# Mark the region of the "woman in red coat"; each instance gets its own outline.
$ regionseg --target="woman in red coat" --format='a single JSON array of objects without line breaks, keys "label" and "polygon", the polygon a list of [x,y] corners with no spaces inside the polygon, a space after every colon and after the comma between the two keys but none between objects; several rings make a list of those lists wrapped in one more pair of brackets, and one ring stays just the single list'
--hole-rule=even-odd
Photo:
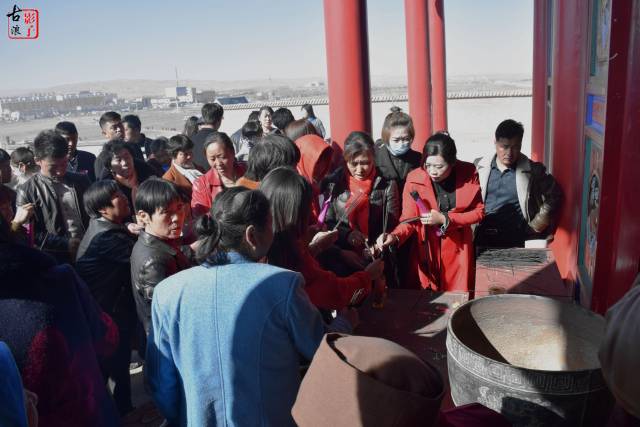
[{"label": "woman in red coat", "polygon": [[274,240],[267,256],[268,263],[302,273],[305,281],[305,290],[314,305],[323,310],[340,310],[362,301],[371,291],[372,281],[380,278],[383,273],[384,265],[378,258],[363,269],[346,277],[339,277],[330,271],[324,270],[309,251],[309,220],[311,209],[312,188],[307,180],[290,168],[280,167],[270,172],[261,183],[260,189],[270,201],[274,228]]},{"label": "woman in red coat", "polygon": [[210,168],[207,173],[195,180],[192,193],[191,206],[193,217],[198,217],[209,212],[213,201],[217,194],[226,188],[235,186],[238,179],[244,174],[245,170],[244,166],[236,162],[234,146],[231,140],[226,133],[218,132],[213,132],[206,140],[204,146],[205,155]]},{"label": "woman in red coat", "polygon": [[389,234],[378,239],[378,246],[403,243],[414,233],[418,233],[420,243],[419,250],[414,256],[418,264],[421,287],[442,291],[466,292],[474,289],[475,277],[475,257],[471,225],[479,223],[484,216],[484,205],[482,201],[478,177],[473,164],[457,160],[455,142],[447,133],[436,133],[429,138],[423,151],[423,167],[413,171],[408,175],[403,193],[403,207],[399,225]]}]

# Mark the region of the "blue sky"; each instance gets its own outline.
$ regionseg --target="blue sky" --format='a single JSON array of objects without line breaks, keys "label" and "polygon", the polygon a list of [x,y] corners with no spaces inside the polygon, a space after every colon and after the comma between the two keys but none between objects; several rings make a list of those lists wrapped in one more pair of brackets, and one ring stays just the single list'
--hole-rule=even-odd
[{"label": "blue sky", "polygon": [[[2,23],[15,3],[24,8],[37,8],[40,12],[40,39],[30,41],[9,40],[4,26],[0,32],[0,50],[3,60],[0,89],[30,89],[70,83],[128,78],[151,79],[173,79],[176,65],[182,79],[236,80],[273,78],[326,77],[326,65],[324,42],[323,6],[321,0],[224,0],[166,2],[145,0],[78,1],[0,0],[3,10]],[[445,0],[447,71],[449,75],[531,73],[533,0]],[[368,0],[370,66],[372,75],[406,76],[406,62],[403,0]]]}]

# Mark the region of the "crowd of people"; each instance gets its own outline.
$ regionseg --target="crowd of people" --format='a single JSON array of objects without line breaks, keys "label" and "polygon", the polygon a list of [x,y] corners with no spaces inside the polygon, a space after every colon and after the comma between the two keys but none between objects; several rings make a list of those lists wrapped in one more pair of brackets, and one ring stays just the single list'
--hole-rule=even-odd
[{"label": "crowd of people", "polygon": [[[382,306],[388,288],[422,288],[437,291],[466,292],[474,290],[475,254],[484,248],[523,247],[528,239],[551,241],[562,202],[561,188],[543,166],[521,153],[524,126],[511,118],[498,124],[487,155],[473,163],[458,160],[455,140],[445,130],[429,136],[421,153],[412,149],[415,133],[412,118],[396,107],[386,116],[380,138],[355,130],[339,145],[329,139],[311,104],[302,107],[304,117],[297,121],[289,108],[252,110],[246,123],[230,136],[220,130],[225,112],[220,104],[204,104],[200,116],[187,119],[183,134],[152,140],[143,135],[139,117],[106,111],[98,122],[106,141],[97,157],[78,148],[78,129],[66,120],[36,136],[32,148],[18,148],[10,154],[0,150],[0,334],[0,366],[16,387],[6,389],[15,407],[22,407],[22,415],[0,411],[0,420],[16,420],[14,425],[81,426],[112,426],[133,409],[129,369],[133,350],[143,357],[147,390],[169,425],[294,425],[314,425],[309,419],[330,416],[320,405],[357,398],[349,395],[326,396],[310,385],[302,388],[308,395],[300,396],[301,366],[313,360],[308,376],[319,379],[330,374],[313,364],[336,365],[334,350],[344,362],[353,354],[353,365],[373,363],[358,357],[358,350],[403,355],[411,362],[392,368],[395,374],[412,378],[410,390],[425,408],[402,411],[409,421],[430,414],[436,419],[443,382],[430,367],[384,341],[346,339],[358,322],[357,307],[367,301]],[[623,414],[639,417],[637,399],[627,398]],[[326,392],[346,393],[347,387]]]}]

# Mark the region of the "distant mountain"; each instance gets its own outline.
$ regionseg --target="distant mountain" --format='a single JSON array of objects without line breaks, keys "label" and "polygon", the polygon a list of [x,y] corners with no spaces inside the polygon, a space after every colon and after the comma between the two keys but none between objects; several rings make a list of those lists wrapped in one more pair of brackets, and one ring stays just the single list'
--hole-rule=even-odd
[{"label": "distant mountain", "polygon": [[[0,89],[0,97],[25,95],[35,93],[75,93],[81,91],[96,91],[116,93],[121,97],[128,99],[146,96],[164,96],[165,88],[176,86],[176,80],[119,79],[119,80],[85,82],[65,84],[45,88],[25,89]],[[180,86],[186,86],[195,87],[199,90],[207,90],[226,91],[248,89],[268,90],[283,86],[292,87],[302,87],[316,81],[325,81],[320,78],[301,78],[299,79],[273,79],[230,81],[202,80],[179,80]]]},{"label": "distant mountain", "polygon": [[[64,84],[45,88],[27,89],[0,89],[0,97],[17,96],[38,93],[74,93],[82,91],[97,91],[115,93],[121,98],[130,99],[145,96],[157,97],[164,96],[164,89],[176,85],[175,80],[118,79],[120,80],[98,81]],[[326,83],[326,79],[322,77],[307,77],[295,79],[264,79],[229,81],[207,80],[180,80],[179,85],[195,87],[199,90],[216,90],[217,92],[268,91],[283,87],[292,88],[299,88],[308,87],[311,83],[318,82]],[[518,89],[531,87],[531,75],[451,75],[447,77],[448,91]],[[396,88],[405,88],[407,83],[406,76],[389,76],[371,75],[371,84],[373,89]]]}]

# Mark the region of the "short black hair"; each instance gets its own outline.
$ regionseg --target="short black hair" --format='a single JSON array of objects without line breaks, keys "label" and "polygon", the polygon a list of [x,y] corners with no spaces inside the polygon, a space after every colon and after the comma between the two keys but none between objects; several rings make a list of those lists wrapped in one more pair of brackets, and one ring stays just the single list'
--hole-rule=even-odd
[{"label": "short black hair", "polygon": [[500,139],[512,139],[517,138],[521,143],[523,138],[524,133],[524,129],[523,124],[512,119],[508,119],[501,122],[496,129],[495,134],[495,140],[497,141]]},{"label": "short black hair", "polygon": [[103,127],[107,122],[120,121],[122,120],[120,114],[116,112],[112,111],[110,111],[103,114],[102,114],[99,120],[99,124],[100,128],[104,128]]},{"label": "short black hair", "polygon": [[62,135],[66,136],[71,135],[77,135],[78,131],[74,123],[73,123],[69,121],[61,121],[56,124],[54,130]]},{"label": "short black hair", "polygon": [[185,120],[184,128],[182,133],[188,137],[192,137],[198,130],[198,126],[199,118],[195,116],[191,116]]},{"label": "short black hair", "polygon": [[138,116],[136,115],[131,114],[129,115],[125,115],[122,119],[122,123],[127,123],[128,127],[133,129],[140,130],[141,130],[141,122]]},{"label": "short black hair", "polygon": [[150,154],[156,155],[157,154],[163,150],[167,150],[168,139],[165,137],[157,137],[159,138],[155,139],[150,143],[149,148]]},{"label": "short black hair", "polygon": [[372,137],[368,133],[359,131],[352,131],[347,137],[344,143],[343,157],[345,161],[351,161],[355,157],[363,153],[368,152],[372,155],[375,155],[374,143]]},{"label": "short black hair", "polygon": [[53,130],[46,130],[39,133],[34,140],[34,155],[37,160],[41,160],[49,158],[55,159],[59,159],[67,156],[68,152],[68,144],[62,135]]},{"label": "short black hair", "polygon": [[241,129],[241,133],[242,137],[247,139],[258,138],[262,136],[262,128],[259,122],[250,120],[243,125]]},{"label": "short black hair", "polygon": [[[32,150],[26,147],[17,147],[11,154],[11,161],[14,166],[16,166],[21,163],[28,165],[34,165],[34,154]],[[0,155],[0,162],[1,160],[2,155]],[[1,151],[5,150],[0,150]]]},{"label": "short black hair", "polygon": [[185,135],[181,134],[177,134],[170,138],[167,144],[167,151],[172,158],[176,158],[179,152],[185,152],[194,149],[194,144],[190,138]]},{"label": "short black hair", "polygon": [[121,140],[116,139],[108,142],[104,144],[101,152],[98,156],[106,169],[111,170],[111,164],[113,157],[123,150],[128,151],[135,160],[134,152],[128,144]]},{"label": "short black hair", "polygon": [[102,180],[93,183],[85,192],[83,197],[85,212],[92,218],[100,218],[101,216],[100,210],[112,206],[112,201],[114,194],[120,190],[118,184],[113,180]]},{"label": "short black hair", "polygon": [[0,148],[0,162],[2,162],[11,161],[11,157],[8,153],[8,152],[3,149]]},{"label": "short black hair", "polygon": [[223,106],[217,103],[207,103],[203,105],[201,111],[202,119],[204,124],[214,125],[220,123],[223,117],[224,111]]},{"label": "short black hair", "polygon": [[260,110],[252,110],[247,119],[247,121],[259,121]]},{"label": "short black hair", "polygon": [[428,138],[423,149],[422,162],[423,166],[427,158],[427,157],[440,155],[448,165],[453,165],[456,161],[457,150],[456,147],[455,142],[447,132],[438,132]]},{"label": "short black hair", "polygon": [[270,134],[263,137],[251,150],[249,154],[246,176],[249,180],[260,181],[273,169],[284,166],[295,167],[300,159],[300,151],[297,146],[286,137],[279,135]]},{"label": "short black hair", "polygon": [[174,183],[166,180],[155,177],[151,177],[139,185],[134,202],[136,212],[142,211],[152,216],[157,210],[166,208],[174,201],[181,201],[183,200],[177,187]]},{"label": "short black hair", "polygon": [[295,119],[291,111],[287,108],[281,107],[276,110],[273,114],[272,119],[273,124],[279,129],[283,131],[288,124],[295,120]]}]

